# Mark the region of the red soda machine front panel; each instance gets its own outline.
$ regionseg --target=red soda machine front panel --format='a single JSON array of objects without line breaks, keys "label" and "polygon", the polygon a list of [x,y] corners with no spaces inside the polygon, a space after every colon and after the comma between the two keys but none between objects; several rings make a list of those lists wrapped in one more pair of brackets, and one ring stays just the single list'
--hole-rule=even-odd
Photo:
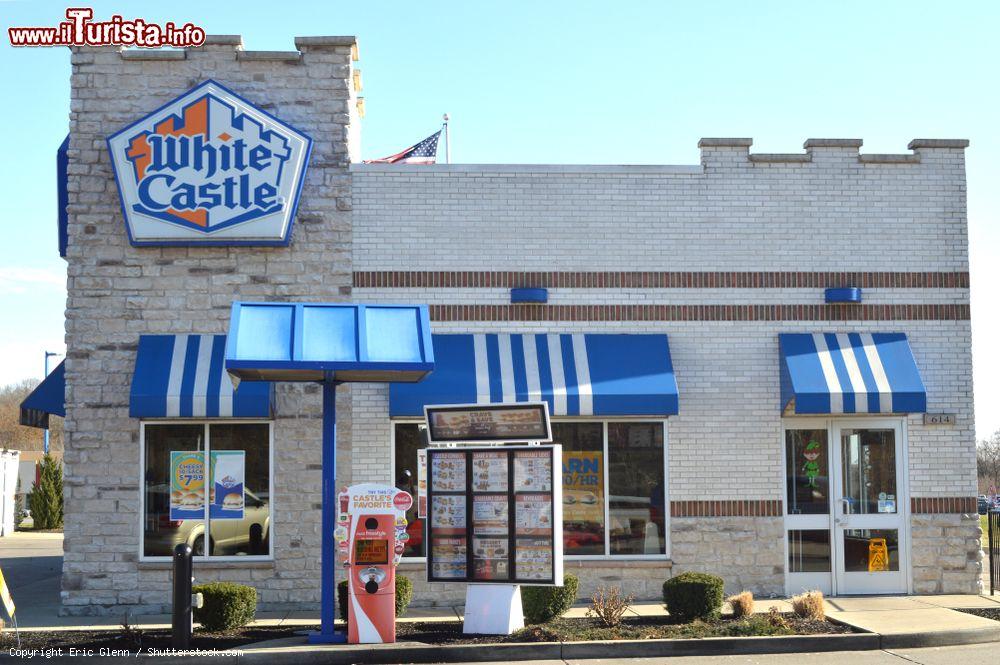
[{"label": "red soda machine front panel", "polygon": [[348,608],[348,643],[395,643],[395,601],[394,558],[396,528],[394,515],[389,514],[355,515],[352,525],[353,533],[348,545],[348,577],[349,581]]}]

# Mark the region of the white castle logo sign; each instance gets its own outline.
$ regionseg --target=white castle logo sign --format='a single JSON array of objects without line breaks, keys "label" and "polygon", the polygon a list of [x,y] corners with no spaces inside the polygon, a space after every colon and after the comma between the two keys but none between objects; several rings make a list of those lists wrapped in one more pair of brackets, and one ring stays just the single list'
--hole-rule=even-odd
[{"label": "white castle logo sign", "polygon": [[283,245],[288,243],[311,146],[311,138],[259,109],[210,79],[107,139],[129,236],[133,245]]}]

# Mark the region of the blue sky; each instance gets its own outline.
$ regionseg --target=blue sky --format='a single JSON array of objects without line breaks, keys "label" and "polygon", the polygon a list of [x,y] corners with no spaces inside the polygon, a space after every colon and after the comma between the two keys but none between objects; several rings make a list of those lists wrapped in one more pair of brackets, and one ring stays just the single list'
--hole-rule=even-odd
[{"label": "blue sky", "polygon": [[[996,65],[1000,60],[1000,42],[995,36],[1000,4],[988,2],[803,2],[799,1],[573,2],[425,2],[177,1],[167,3],[93,2],[98,19],[115,13],[156,21],[195,22],[212,34],[242,34],[248,49],[291,50],[295,35],[358,34],[367,108],[362,143],[365,158],[387,155],[434,132],[444,111],[452,115],[452,159],[457,162],[653,163],[697,164],[697,140],[704,136],[750,136],[757,151],[794,152],[807,137],[859,137],[869,152],[903,152],[912,137],[969,138],[968,171],[977,434],[982,438],[1000,427],[1000,351],[996,291],[1000,284],[999,186]],[[66,49],[11,49],[4,33],[0,50],[0,86],[9,102],[0,107],[0,222],[5,230],[0,259],[0,384],[41,374],[43,348],[62,351],[65,265],[56,252],[54,155],[67,130],[69,59]],[[53,25],[63,18],[66,3],[0,0],[1,26]]]}]

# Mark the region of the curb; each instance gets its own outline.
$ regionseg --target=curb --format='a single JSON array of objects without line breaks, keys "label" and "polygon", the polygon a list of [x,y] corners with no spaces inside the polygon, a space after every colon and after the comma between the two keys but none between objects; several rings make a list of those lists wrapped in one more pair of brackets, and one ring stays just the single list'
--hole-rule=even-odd
[{"label": "curb", "polygon": [[[345,645],[327,646],[311,645],[277,646],[243,649],[241,654],[221,655],[212,658],[212,663],[218,665],[389,665],[397,663],[487,662],[492,661],[571,660],[603,658],[637,658],[769,654],[873,650],[966,645],[1000,641],[1000,625],[994,628],[886,635],[867,633],[765,637],[725,637],[721,638],[614,641],[518,643],[461,645],[427,645],[407,643],[380,646],[364,645]],[[171,665],[204,665],[206,656],[170,656]],[[140,655],[131,658],[132,662],[147,665],[162,662],[163,656]],[[79,665],[79,658],[54,656],[46,662]],[[0,661],[8,659],[2,654]]]}]

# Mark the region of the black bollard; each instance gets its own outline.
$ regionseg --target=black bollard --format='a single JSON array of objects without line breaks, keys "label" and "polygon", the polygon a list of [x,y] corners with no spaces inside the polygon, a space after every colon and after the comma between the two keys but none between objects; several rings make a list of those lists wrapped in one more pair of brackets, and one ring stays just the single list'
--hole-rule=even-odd
[{"label": "black bollard", "polygon": [[175,547],[173,559],[173,603],[172,626],[172,647],[178,649],[189,649],[192,630],[192,548],[186,544],[180,544]]}]

